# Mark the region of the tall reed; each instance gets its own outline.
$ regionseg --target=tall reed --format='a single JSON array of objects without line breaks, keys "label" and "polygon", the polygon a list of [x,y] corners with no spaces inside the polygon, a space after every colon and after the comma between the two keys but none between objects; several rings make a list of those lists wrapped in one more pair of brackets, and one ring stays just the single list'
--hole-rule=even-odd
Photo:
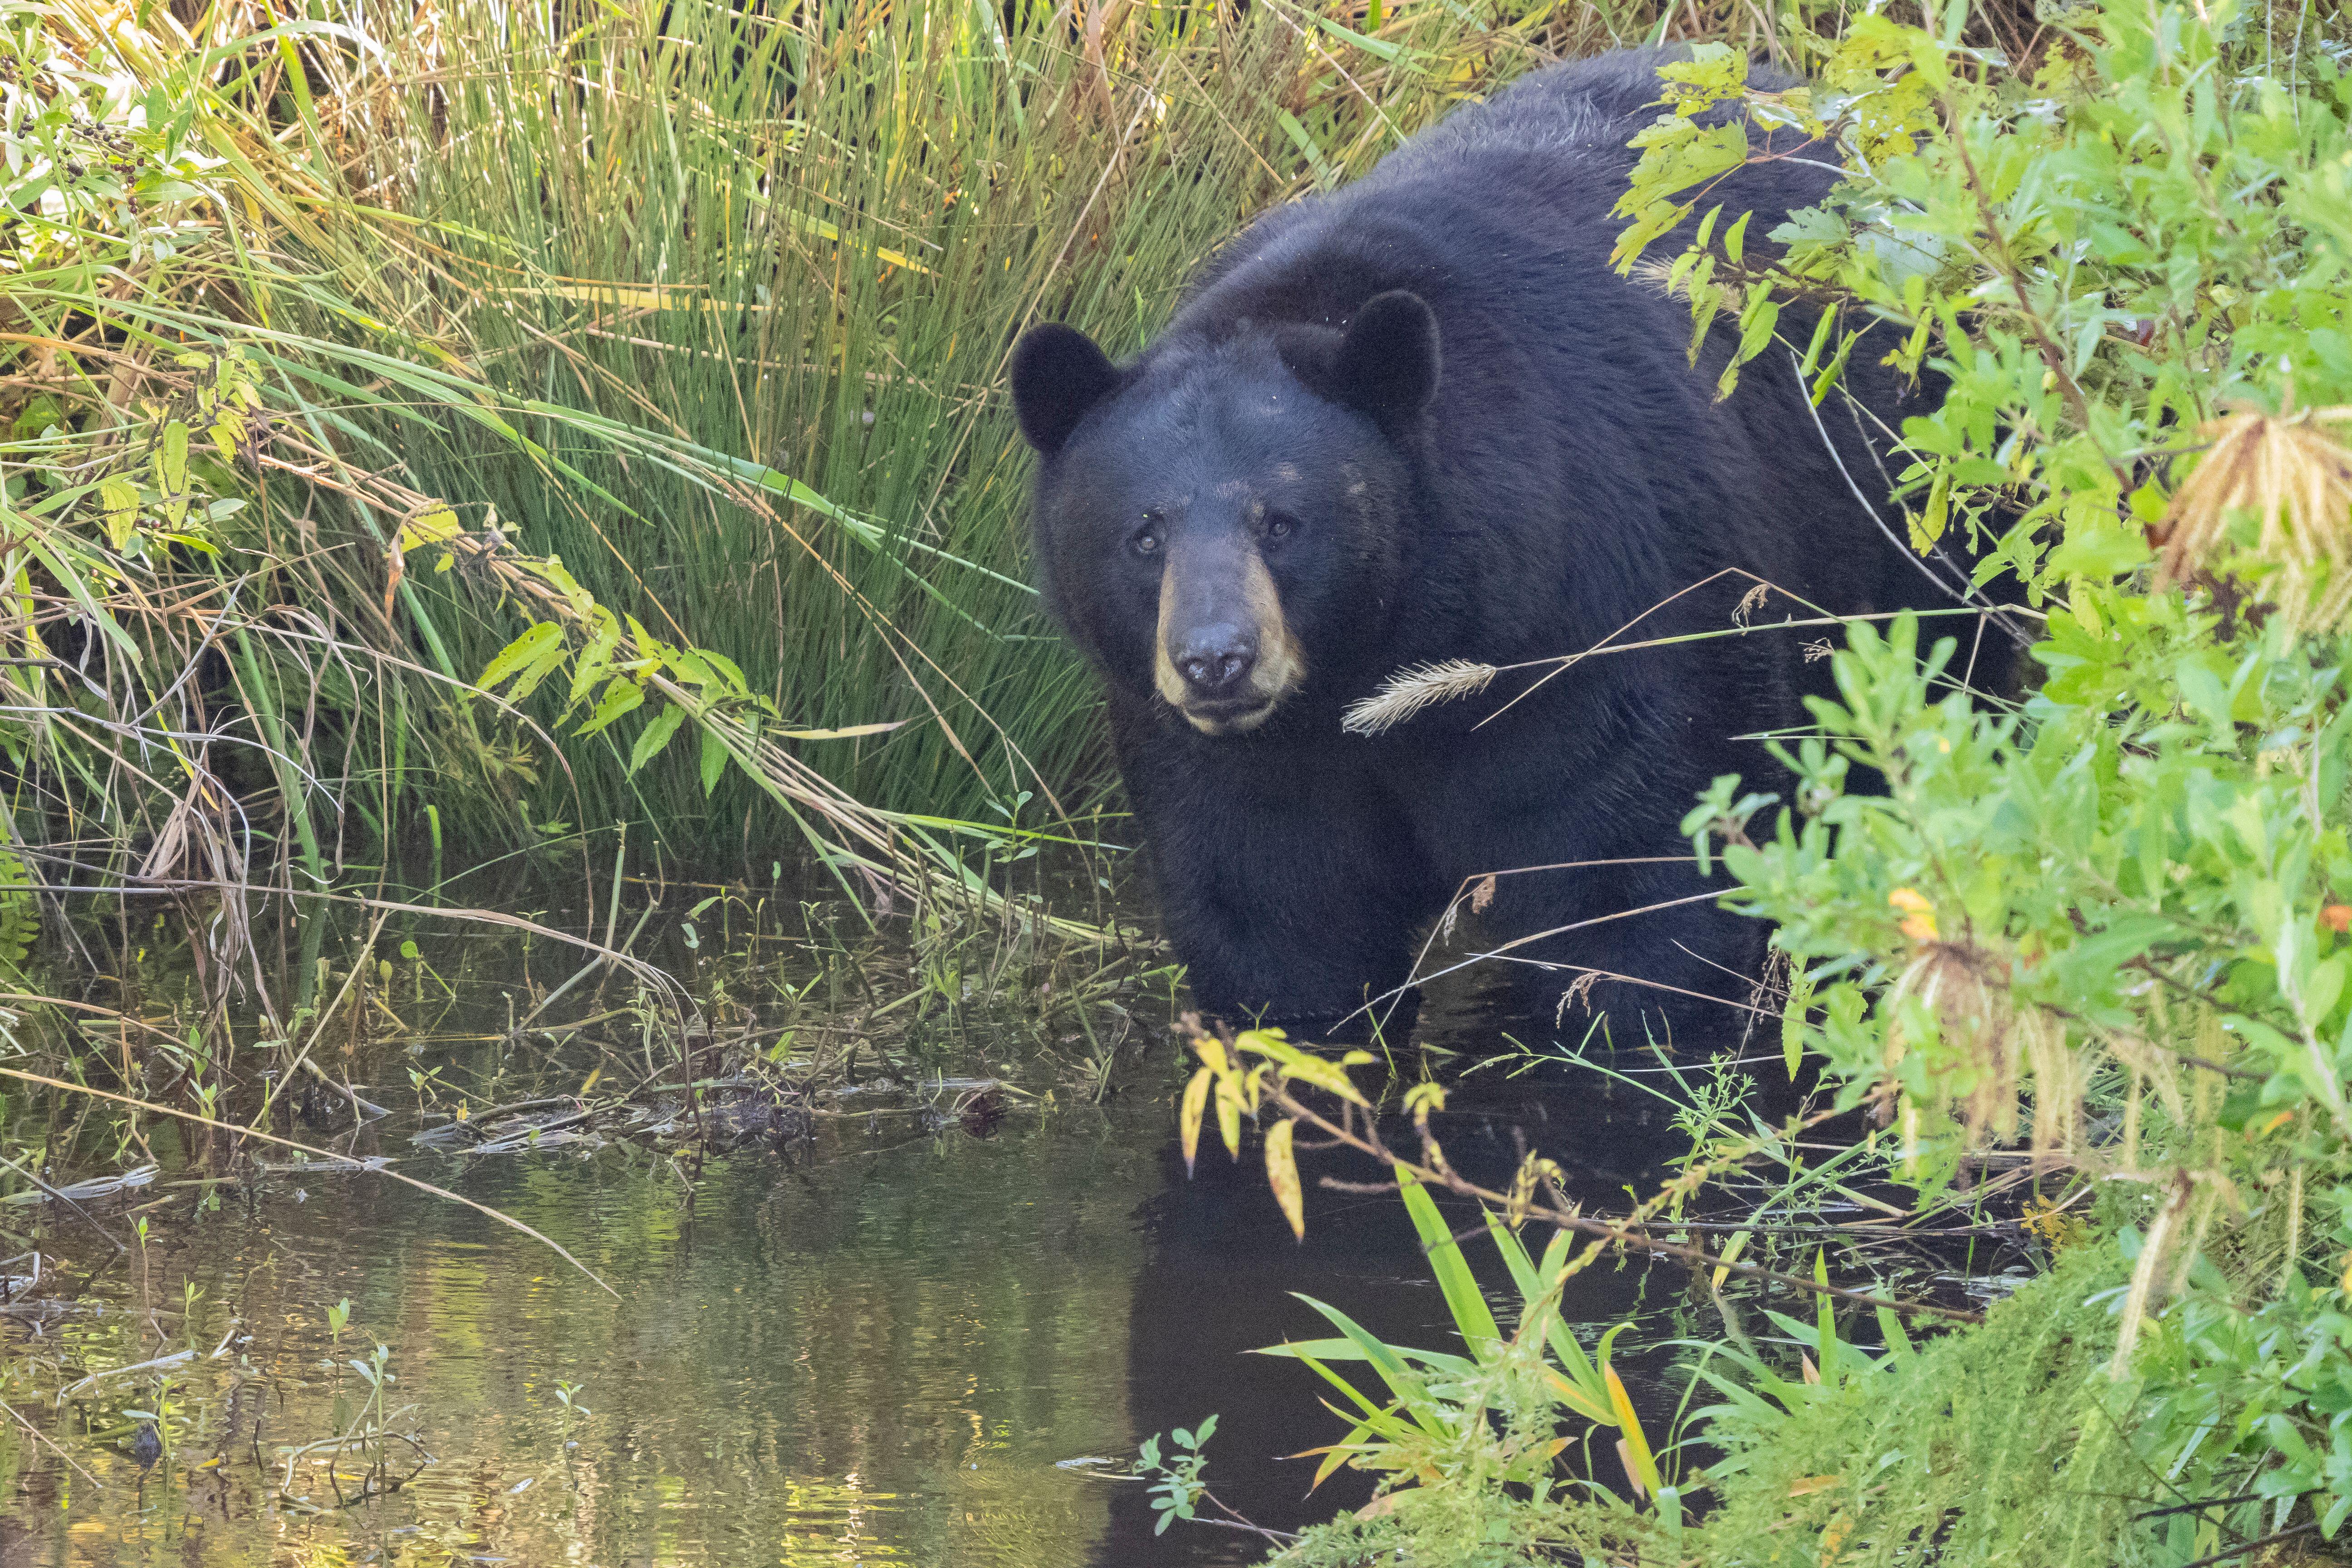
[{"label": "tall reed", "polygon": [[1549,56],[1643,37],[1653,16],[1586,7],[1412,4],[725,5],[701,1],[525,7],[438,0],[392,24],[353,0],[313,0],[298,15],[241,0],[142,8],[0,0],[6,220],[0,227],[0,744],[6,752],[6,948],[30,929],[28,895],[175,902],[206,937],[214,993],[259,975],[247,889],[311,896],[372,876],[421,823],[464,855],[638,820],[683,858],[756,864],[806,847],[868,891],[940,870],[970,891],[973,837],[1057,826],[1107,784],[1091,683],[1049,632],[1027,583],[1020,452],[999,383],[1009,344],[1026,322],[1065,317],[1128,350],[1165,319],[1186,273],[1258,208],[1359,171],[1445,108]]}]

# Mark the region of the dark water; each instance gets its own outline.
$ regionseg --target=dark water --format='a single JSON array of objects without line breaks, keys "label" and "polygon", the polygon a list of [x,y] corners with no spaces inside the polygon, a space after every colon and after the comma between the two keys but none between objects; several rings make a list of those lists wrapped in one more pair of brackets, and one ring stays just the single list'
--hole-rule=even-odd
[{"label": "dark water", "polygon": [[[1218,1414],[1209,1479],[1221,1498],[1264,1524],[1287,1529],[1366,1500],[1369,1479],[1343,1474],[1307,1499],[1312,1462],[1275,1459],[1340,1436],[1306,1368],[1243,1352],[1283,1336],[1328,1332],[1290,1291],[1323,1298],[1393,1340],[1443,1345],[1451,1327],[1395,1200],[1309,1191],[1307,1241],[1293,1243],[1254,1163],[1204,1149],[1199,1178],[1186,1182],[1173,1142],[1172,1100],[1183,1065],[1164,1035],[1138,1047],[1103,1104],[1045,1079],[989,1132],[915,1133],[904,1119],[836,1119],[788,1152],[761,1142],[690,1166],[627,1142],[467,1161],[413,1150],[405,1117],[337,1146],[400,1156],[399,1169],[503,1211],[572,1251],[610,1293],[540,1245],[478,1214],[369,1173],[278,1173],[256,1184],[186,1185],[168,1133],[153,1134],[165,1173],[144,1194],[145,1243],[119,1203],[104,1220],[128,1254],[47,1218],[78,1279],[62,1312],[0,1317],[0,1394],[49,1440],[0,1415],[0,1564],[379,1563],[1116,1565],[1254,1562],[1264,1546],[1239,1533],[1185,1525],[1154,1537],[1144,1486],[1090,1471],[1124,1467],[1143,1436]],[[1456,1162],[1507,1171],[1522,1134],[1570,1165],[1591,1201],[1608,1202],[1673,1140],[1661,1114],[1588,1083],[1536,1087],[1496,1080],[1460,1090],[1444,1132]],[[393,1444],[391,1495],[345,1506],[368,1485],[360,1456],[295,1453],[349,1426],[370,1391],[350,1362],[386,1350],[385,1406],[433,1461]],[[1574,1282],[1570,1315],[1605,1325],[1677,1288],[1665,1275],[1601,1266]],[[109,1377],[57,1403],[73,1379],[194,1349],[183,1364]],[[157,1415],[165,1452],[143,1472],[131,1446],[141,1419]],[[348,1300],[349,1325],[332,1336],[329,1310]]]}]

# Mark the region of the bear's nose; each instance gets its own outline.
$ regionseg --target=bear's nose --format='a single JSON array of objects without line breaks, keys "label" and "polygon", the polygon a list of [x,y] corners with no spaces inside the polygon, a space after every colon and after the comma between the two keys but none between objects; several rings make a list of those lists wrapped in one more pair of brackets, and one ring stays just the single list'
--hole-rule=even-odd
[{"label": "bear's nose", "polygon": [[1240,627],[1228,623],[1200,628],[1182,638],[1171,660],[1195,697],[1211,700],[1234,696],[1254,668],[1257,657],[1256,639]]}]

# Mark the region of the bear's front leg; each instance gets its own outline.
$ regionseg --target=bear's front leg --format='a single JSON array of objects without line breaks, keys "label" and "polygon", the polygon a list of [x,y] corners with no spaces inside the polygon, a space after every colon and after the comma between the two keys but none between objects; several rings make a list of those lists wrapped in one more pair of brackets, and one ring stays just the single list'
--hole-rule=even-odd
[{"label": "bear's front leg", "polygon": [[1312,1040],[1360,1037],[1399,999],[1411,974],[1415,936],[1438,902],[1428,867],[1404,819],[1370,777],[1255,742],[1164,737],[1135,750],[1124,770],[1150,854],[1163,922],[1201,1008],[1236,1026],[1265,1025]]}]

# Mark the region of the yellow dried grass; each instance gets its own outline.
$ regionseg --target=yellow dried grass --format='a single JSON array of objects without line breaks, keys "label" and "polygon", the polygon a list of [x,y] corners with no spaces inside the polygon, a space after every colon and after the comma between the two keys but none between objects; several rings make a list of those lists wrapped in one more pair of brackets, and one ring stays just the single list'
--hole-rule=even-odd
[{"label": "yellow dried grass", "polygon": [[[1887,1011],[1899,1019],[1906,1000],[1916,998],[1928,1012],[1944,1044],[1962,1049],[1966,1060],[1937,1077],[1946,1109],[1958,1114],[1970,1146],[2011,1140],[2018,1134],[2021,1097],[2029,1078],[2032,1088],[2030,1146],[2038,1163],[2053,1155],[2076,1156],[2081,1152],[2080,1112],[2088,1067],[2059,1020],[2039,1005],[2018,1006],[2010,991],[2007,956],[1969,942],[1923,941],[1890,994]],[[1906,1100],[1896,1112],[1906,1148],[1916,1145],[1920,1108]],[[1886,1068],[1891,1075],[1908,1049],[1899,1020],[1888,1032]]]},{"label": "yellow dried grass", "polygon": [[2352,405],[2272,414],[2242,409],[2201,427],[2210,445],[2203,459],[2174,495],[2167,514],[2158,585],[2220,572],[2231,550],[2229,531],[2232,520],[2251,513],[2261,524],[2253,552],[2277,571],[2265,595],[2293,630],[2339,631],[2352,619],[2352,451],[2327,428],[2352,421]]}]

